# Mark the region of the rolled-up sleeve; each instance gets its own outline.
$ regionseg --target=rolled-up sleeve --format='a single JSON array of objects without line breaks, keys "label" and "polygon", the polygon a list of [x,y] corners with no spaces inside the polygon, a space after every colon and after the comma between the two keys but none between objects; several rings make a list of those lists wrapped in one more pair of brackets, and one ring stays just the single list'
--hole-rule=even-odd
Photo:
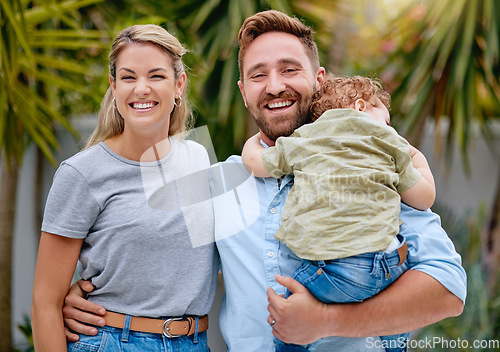
[{"label": "rolled-up sleeve", "polygon": [[289,163],[289,159],[287,156],[287,151],[290,145],[293,145],[293,140],[289,137],[280,137],[276,142],[275,146],[271,147],[265,148],[263,152],[263,161],[266,168],[272,177],[279,178],[286,174],[291,174],[293,171],[293,166]]},{"label": "rolled-up sleeve", "polygon": [[425,273],[431,276],[438,281],[452,293],[459,298],[465,303],[467,288],[467,280],[466,273],[462,265],[461,257],[457,252],[453,243],[441,225],[441,221],[439,216],[430,210],[422,211],[414,209],[402,203],[400,217],[403,222],[400,228],[400,234],[405,237],[408,245],[408,262],[411,270],[417,270]]}]

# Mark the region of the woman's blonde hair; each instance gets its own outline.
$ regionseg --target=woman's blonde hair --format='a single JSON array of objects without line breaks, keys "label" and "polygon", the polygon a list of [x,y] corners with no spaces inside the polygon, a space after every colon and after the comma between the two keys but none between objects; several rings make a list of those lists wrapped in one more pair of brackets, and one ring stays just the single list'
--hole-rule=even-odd
[{"label": "woman's blonde hair", "polygon": [[[116,62],[119,55],[124,48],[131,43],[150,44],[155,45],[166,52],[171,59],[175,77],[177,80],[186,69],[185,68],[182,58],[186,50],[176,37],[175,37],[163,28],[156,25],[149,24],[145,25],[135,25],[127,28],[119,32],[115,38],[112,45],[109,56],[109,72],[113,80],[116,80]],[[98,117],[98,124],[88,140],[84,149],[88,148],[100,142],[122,133],[124,129],[124,120],[116,108],[111,87],[109,87],[102,101]],[[170,118],[169,136],[183,132],[192,127],[193,123],[192,112],[187,97],[187,89],[183,90],[181,103],[175,105]]]}]

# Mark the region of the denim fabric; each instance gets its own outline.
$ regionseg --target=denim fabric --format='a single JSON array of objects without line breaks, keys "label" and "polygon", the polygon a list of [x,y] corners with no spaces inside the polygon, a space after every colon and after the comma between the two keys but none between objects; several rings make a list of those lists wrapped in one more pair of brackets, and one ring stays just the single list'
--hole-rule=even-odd
[{"label": "denim fabric", "polygon": [[198,340],[196,344],[193,339],[194,335],[186,337],[168,338],[160,334],[156,334],[131,331],[106,326],[102,328],[98,328],[98,334],[95,336],[80,335],[80,341],[73,343],[68,343],[68,352],[142,352],[146,351],[151,352],[210,352],[208,345],[206,332],[198,333]]},{"label": "denim fabric", "polygon": [[[398,266],[400,259],[397,250],[389,253],[382,252],[366,253],[355,256],[325,261],[312,261],[304,260],[294,273],[293,277],[310,291],[316,298],[325,303],[339,303],[360,302],[375,295],[393,283],[406,269],[406,265]],[[397,335],[383,336],[381,338],[387,352],[395,352],[406,351],[406,343],[410,333]],[[287,345],[280,341],[276,341],[276,351],[282,352],[305,351],[316,351],[317,343],[304,346]],[[399,241],[404,241],[403,237],[398,235]],[[287,292],[286,298],[292,293]]]}]

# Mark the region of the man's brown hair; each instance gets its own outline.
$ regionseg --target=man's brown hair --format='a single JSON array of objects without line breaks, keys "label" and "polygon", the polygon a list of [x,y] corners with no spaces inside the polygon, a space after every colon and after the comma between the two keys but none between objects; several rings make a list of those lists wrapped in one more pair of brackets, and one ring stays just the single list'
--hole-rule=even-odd
[{"label": "man's brown hair", "polygon": [[374,97],[379,98],[382,103],[390,110],[390,94],[386,91],[378,80],[367,77],[360,76],[344,77],[339,77],[332,74],[327,74],[321,88],[314,93],[309,113],[311,120],[314,121],[320,117],[327,109],[351,108],[357,99],[362,99],[369,104]]},{"label": "man's brown hair", "polygon": [[312,28],[308,27],[297,18],[293,18],[279,11],[273,10],[269,10],[257,13],[245,20],[240,29],[238,38],[239,42],[239,54],[238,59],[240,74],[240,79],[244,80],[243,63],[243,59],[246,49],[254,39],[263,34],[270,32],[282,32],[291,34],[297,37],[303,43],[306,53],[310,60],[313,70],[320,69],[317,45],[314,41]]}]

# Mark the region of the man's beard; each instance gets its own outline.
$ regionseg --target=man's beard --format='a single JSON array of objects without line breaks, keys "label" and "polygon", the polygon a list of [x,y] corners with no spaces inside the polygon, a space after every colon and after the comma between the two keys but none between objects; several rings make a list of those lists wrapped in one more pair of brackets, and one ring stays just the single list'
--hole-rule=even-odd
[{"label": "man's beard", "polygon": [[[268,94],[258,103],[259,110],[254,115],[256,123],[259,128],[270,140],[275,141],[279,137],[291,135],[296,129],[307,123],[311,122],[308,113],[310,102],[311,104],[310,98],[303,102],[303,96],[296,92],[283,92],[277,95]],[[266,104],[275,99],[290,99],[294,100],[298,107],[292,115],[288,114],[283,116],[270,117],[266,118],[262,112],[262,110]]]}]

